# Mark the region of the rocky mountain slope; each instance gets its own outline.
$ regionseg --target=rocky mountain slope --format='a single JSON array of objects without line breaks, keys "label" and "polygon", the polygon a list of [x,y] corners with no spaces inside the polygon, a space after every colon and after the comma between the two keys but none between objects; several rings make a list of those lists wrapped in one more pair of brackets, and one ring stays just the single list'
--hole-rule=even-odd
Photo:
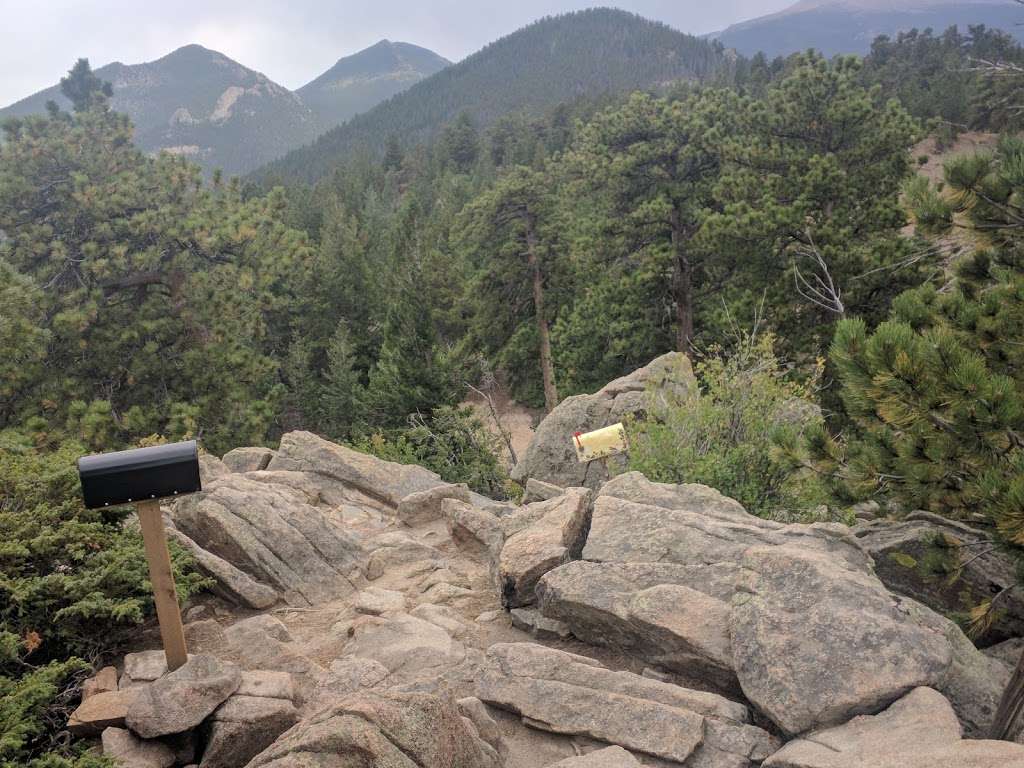
[{"label": "rocky mountain slope", "polygon": [[394,95],[450,65],[448,60],[427,49],[406,43],[383,40],[369,48],[341,59],[328,70],[295,92],[317,116],[321,124],[327,128],[339,125],[357,114],[365,112]]},{"label": "rocky mountain slope", "polygon": [[[618,475],[594,489],[530,481],[521,507],[488,501],[421,468],[397,465],[356,453],[303,431],[284,436],[278,452],[254,447],[203,459],[203,492],[164,509],[173,534],[217,581],[219,598],[186,609],[189,663],[168,675],[162,650],[139,650],[87,682],[69,729],[100,737],[104,753],[133,768],[239,768],[378,765],[427,768],[615,768],[645,766],[703,768],[1022,768],[1024,745],[983,738],[1023,640],[1018,637],[980,651],[938,609],[942,587],[893,578],[887,556],[920,536],[930,543],[943,521],[894,522],[862,509],[867,522],[852,528],[840,523],[784,524],[755,517],[711,487],[652,483],[637,472]],[[657,370],[671,387],[692,385],[690,369],[674,354],[592,396],[602,403],[612,389],[628,394]],[[1024,605],[1008,604],[1009,632],[1020,633]],[[985,537],[985,532],[954,525],[944,536]]]},{"label": "rocky mountain slope", "polygon": [[357,118],[321,136],[313,145],[299,149],[261,170],[255,177],[294,181],[316,181],[358,149],[381,150],[390,134],[411,145],[427,140],[462,111],[469,112],[482,126],[504,114],[521,111],[538,113],[575,98],[661,86],[680,80],[698,80],[711,75],[727,64],[726,56],[711,43],[622,11],[607,9],[595,9],[540,20],[489,45],[455,65],[446,68]]},{"label": "rocky mountain slope", "polygon": [[[218,583],[219,598],[186,609],[186,629],[192,655],[185,666],[168,675],[155,637],[89,682],[68,727],[100,736],[104,752],[135,768],[196,764],[205,768],[339,768],[360,765],[442,768],[609,768],[643,766],[698,768],[1022,768],[1024,746],[982,738],[1023,641],[1018,636],[980,651],[943,614],[935,583],[924,589],[881,565],[930,522],[920,516],[907,526],[862,508],[863,524],[784,524],[750,516],[739,503],[706,486],[654,484],[638,473],[621,474],[592,488],[565,488],[531,480],[522,506],[488,501],[419,467],[395,465],[299,432],[285,435],[277,451],[250,447],[203,459],[203,492],[165,508],[168,525]],[[662,382],[668,386],[692,386],[692,373],[672,355],[647,370],[676,371]],[[1024,606],[1010,604],[1008,635],[1020,630]],[[613,389],[638,392],[637,380],[626,378]]]},{"label": "rocky mountain slope", "polygon": [[814,47],[828,56],[844,53],[867,54],[873,39],[879,35],[895,36],[900,31],[931,28],[939,33],[954,24],[966,31],[968,26],[981,24],[1006,31],[1024,41],[1019,24],[1024,18],[1024,9],[1017,5],[996,0],[971,0],[964,2],[949,0],[899,0],[892,2],[877,0],[802,0],[783,11],[736,24],[713,36],[728,48],[733,48],[747,56],[763,51],[770,57],[789,54]]},{"label": "rocky mountain slope", "polygon": [[[187,156],[206,169],[220,168],[229,174],[241,174],[315,138],[321,130],[319,120],[297,96],[260,73],[247,68],[217,52],[191,44],[152,62],[134,65],[115,63],[99,68],[95,74],[113,84],[112,109],[128,114],[135,126],[135,141],[144,152],[164,150]],[[70,106],[56,85],[0,110],[0,118],[44,112],[47,100],[53,100],[66,109]]]},{"label": "rocky mountain slope", "polygon": [[[113,85],[112,109],[128,114],[135,126],[135,142],[145,152],[164,150],[189,157],[209,172],[218,167],[231,176],[245,174],[314,139],[323,132],[382,101],[446,66],[448,62],[430,51],[409,44],[384,42],[339,61],[329,70],[295,93],[220,53],[195,45],[185,46],[156,61],[133,65],[115,63],[99,68],[95,74]],[[67,110],[71,106],[55,85],[0,110],[0,119],[44,112],[46,103],[51,99]]]}]

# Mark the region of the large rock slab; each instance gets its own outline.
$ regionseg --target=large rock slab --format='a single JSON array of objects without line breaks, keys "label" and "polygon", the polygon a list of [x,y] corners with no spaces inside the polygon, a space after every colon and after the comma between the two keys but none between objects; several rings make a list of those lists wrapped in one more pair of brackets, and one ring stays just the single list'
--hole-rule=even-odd
[{"label": "large rock slab", "polygon": [[197,655],[192,657],[180,668],[139,689],[129,708],[125,721],[129,729],[142,738],[149,739],[172,734],[182,733],[198,725],[239,688],[241,681],[241,673],[238,667],[207,655]]},{"label": "large rock slab", "polygon": [[518,607],[531,604],[535,601],[534,589],[541,576],[562,564],[579,557],[590,525],[590,511],[591,491],[583,488],[570,488],[561,496],[527,506],[526,514],[535,518],[535,522],[513,534],[504,542],[499,559],[498,576],[501,587],[503,604],[507,607]]},{"label": "large rock slab", "polygon": [[577,560],[546,573],[536,587],[539,608],[544,616],[568,627],[574,635],[585,642],[627,650],[638,655],[650,664],[680,673],[731,694],[739,692],[739,683],[734,673],[729,628],[732,597],[740,570],[739,566],[727,563],[687,566],[665,563],[596,563]]},{"label": "large rock slab", "polygon": [[222,461],[226,467],[233,472],[240,473],[265,470],[274,456],[274,451],[264,447],[240,447],[230,451],[222,456]]},{"label": "large rock slab", "polygon": [[495,515],[465,502],[454,499],[445,499],[442,504],[442,513],[449,533],[456,545],[470,554],[490,564],[496,564],[505,540],[505,534],[499,518]]},{"label": "large rock slab", "polygon": [[175,751],[169,746],[156,740],[145,741],[137,737],[129,731],[118,727],[110,727],[102,732],[101,740],[103,755],[112,760],[120,768],[169,768],[176,763]]},{"label": "large rock slab", "polygon": [[361,766],[379,766],[383,768],[495,768],[493,762],[486,756],[481,741],[469,730],[454,702],[428,694],[360,691],[306,719],[279,738],[249,763],[249,768],[343,768]]},{"label": "large rock slab", "polygon": [[330,521],[322,509],[308,504],[303,494],[289,487],[255,481],[245,475],[232,474],[213,481],[203,492],[178,500],[173,511],[173,519],[177,528],[198,544],[260,582],[272,584],[291,602],[305,605],[320,603],[353,592],[351,578],[357,572],[363,553],[358,538]]},{"label": "large rock slab", "polygon": [[403,613],[383,617],[363,616],[352,625],[352,637],[345,647],[345,655],[376,661],[383,665],[395,680],[419,679],[427,676],[435,676],[461,663],[466,656],[465,646],[451,637],[444,629],[429,621]]},{"label": "large rock slab", "polygon": [[1007,742],[961,740],[960,724],[949,702],[935,690],[922,686],[913,690],[878,715],[857,717],[844,725],[816,732],[788,744],[763,763],[764,768],[918,768],[1024,768],[1024,747]]},{"label": "large rock slab", "polygon": [[582,555],[583,559],[599,562],[630,562],[673,563],[685,565],[731,562],[738,563],[747,549],[754,546],[780,546],[793,545],[826,553],[840,564],[867,571],[871,569],[871,559],[846,527],[840,524],[784,525],[760,519],[744,512],[739,504],[704,485],[672,486],[692,504],[667,507],[652,503],[639,503],[601,492],[594,503],[591,527]]},{"label": "large rock slab", "polygon": [[819,727],[843,723],[853,715],[876,712],[915,687],[942,682],[952,661],[952,651],[944,634],[914,621],[871,572],[846,568],[825,553],[794,547],[752,547],[743,556],[744,578],[733,608],[730,628],[735,670],[746,697],[787,734],[794,735]]},{"label": "large rock slab", "polygon": [[[988,532],[925,512],[913,512],[903,521],[877,520],[860,524],[852,530],[875,561],[877,575],[889,589],[912,598],[949,617],[967,615],[975,606],[1017,583],[1015,565],[1011,557],[995,543]],[[986,645],[1024,635],[1024,597],[1016,590],[1005,593],[1000,600],[1000,609],[990,629],[978,640]]]},{"label": "large rock slab", "polygon": [[397,508],[402,499],[414,493],[425,491],[445,484],[437,474],[417,465],[405,465],[386,461],[327,441],[309,432],[297,431],[283,435],[278,451],[266,469],[273,471],[285,470],[307,472],[358,490],[385,503],[393,508]]},{"label": "large rock slab", "polygon": [[397,517],[403,523],[410,526],[414,526],[429,523],[442,518],[442,503],[447,499],[453,499],[463,502],[470,502],[470,494],[467,484],[446,484],[410,494],[401,500],[397,509]]},{"label": "large rock slab", "polygon": [[749,724],[747,708],[714,694],[686,689],[626,672],[614,672],[588,658],[529,643],[495,644],[487,651],[487,663],[477,679],[476,696],[484,702],[519,713],[527,725],[558,733],[581,735],[680,763],[707,758],[706,752],[730,754],[734,764],[745,765],[762,760],[777,748],[778,742],[766,732]]},{"label": "large rock slab", "polygon": [[206,746],[199,768],[243,768],[250,760],[272,744],[279,736],[298,722],[299,714],[291,700],[235,694],[213,712],[204,725]]},{"label": "large rock slab", "polygon": [[135,697],[135,691],[102,691],[83,701],[70,716],[67,725],[68,731],[77,736],[95,736],[112,727],[119,728],[124,726],[128,711]]},{"label": "large rock slab", "polygon": [[631,753],[617,746],[611,746],[579,757],[569,758],[550,765],[548,768],[639,768],[640,764]]},{"label": "large rock slab", "polygon": [[528,448],[512,472],[512,478],[523,485],[530,477],[560,487],[582,486],[597,490],[608,478],[608,471],[601,462],[579,464],[571,438],[577,432],[587,432],[617,423],[627,416],[642,413],[646,408],[647,398],[651,392],[660,392],[673,397],[680,397],[697,386],[689,360],[681,353],[669,353],[656,359],[643,368],[610,383],[593,395],[580,395],[567,398],[540,422]]},{"label": "large rock slab", "polygon": [[192,554],[200,571],[215,580],[215,585],[210,591],[227,601],[241,606],[258,610],[263,610],[272,606],[280,600],[278,593],[268,585],[259,582],[226,560],[201,547],[194,541],[176,528],[172,521],[168,521],[167,530],[169,537],[176,541]]}]

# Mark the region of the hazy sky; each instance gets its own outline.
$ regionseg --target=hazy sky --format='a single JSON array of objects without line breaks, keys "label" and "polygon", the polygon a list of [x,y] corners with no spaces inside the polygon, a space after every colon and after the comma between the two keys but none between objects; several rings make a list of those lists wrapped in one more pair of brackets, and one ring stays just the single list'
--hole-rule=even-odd
[{"label": "hazy sky", "polygon": [[693,33],[711,32],[741,20],[772,12],[792,4],[793,0],[590,0],[480,0],[223,0],[0,0],[0,17],[4,24],[0,45],[0,107],[55,83],[77,57],[88,57],[95,68],[114,61],[133,63],[153,60],[184,44],[197,43],[217,50],[289,88],[297,88],[331,66],[339,58],[384,39],[421,44],[456,62],[489,42],[543,16],[598,5],[614,5]]}]

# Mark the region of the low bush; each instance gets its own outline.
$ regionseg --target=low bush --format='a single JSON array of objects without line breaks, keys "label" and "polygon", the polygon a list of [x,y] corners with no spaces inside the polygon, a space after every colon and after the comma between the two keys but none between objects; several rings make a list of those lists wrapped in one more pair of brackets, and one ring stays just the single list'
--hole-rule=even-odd
[{"label": "low bush", "polygon": [[429,418],[415,413],[409,418],[409,427],[398,430],[378,431],[361,436],[352,443],[355,448],[383,459],[408,464],[419,464],[437,473],[446,481],[452,483],[466,483],[472,490],[495,499],[506,499],[512,492],[508,475],[500,458],[500,439],[488,431],[480,419],[469,408],[441,407],[433,411]]},{"label": "low bush", "polygon": [[[29,766],[36,768],[88,768],[104,764],[61,731],[76,696],[77,684],[99,659],[115,650],[153,611],[151,589],[140,534],[129,522],[130,508],[86,510],[81,502],[74,459],[86,451],[71,441],[52,447],[38,448],[21,434],[0,433],[0,767]],[[172,545],[172,558],[180,600],[206,587],[208,582],[194,571],[191,556]]]},{"label": "low bush", "polygon": [[701,387],[680,397],[651,396],[645,417],[629,425],[630,444],[629,469],[642,471],[651,481],[706,484],[739,501],[751,514],[782,519],[814,519],[814,510],[828,498],[825,489],[811,472],[795,467],[780,445],[794,445],[805,431],[822,422],[821,410],[812,402],[812,393],[820,371],[807,382],[798,382],[786,371],[775,356],[772,336],[763,336],[753,341],[743,341],[731,354],[714,347],[694,368]]}]

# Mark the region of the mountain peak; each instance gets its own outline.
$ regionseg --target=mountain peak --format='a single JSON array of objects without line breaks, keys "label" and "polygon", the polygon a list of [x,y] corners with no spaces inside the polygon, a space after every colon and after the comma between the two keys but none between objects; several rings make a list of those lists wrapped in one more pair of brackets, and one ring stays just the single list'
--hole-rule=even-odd
[{"label": "mountain peak", "polygon": [[[723,52],[713,44],[628,12],[609,9],[593,9],[545,17],[487,45],[482,49],[320,136],[314,144],[295,151],[258,172],[255,178],[302,179],[315,181],[355,151],[380,150],[389,134],[410,145],[435,136],[453,117],[466,110],[484,127],[505,114],[540,113],[566,101],[640,89],[661,89],[681,81],[696,82],[717,74],[727,63]],[[410,44],[394,43],[387,49],[368,49],[341,60],[336,66],[298,92],[310,105],[315,94],[374,79],[360,74],[367,62],[384,53],[408,62],[421,53],[437,56]]]},{"label": "mountain peak", "polygon": [[324,73],[297,90],[297,94],[320,118],[323,123],[333,126],[369,109],[413,84],[449,66],[450,62],[432,51],[412,44],[383,39],[369,47],[340,59]]}]

